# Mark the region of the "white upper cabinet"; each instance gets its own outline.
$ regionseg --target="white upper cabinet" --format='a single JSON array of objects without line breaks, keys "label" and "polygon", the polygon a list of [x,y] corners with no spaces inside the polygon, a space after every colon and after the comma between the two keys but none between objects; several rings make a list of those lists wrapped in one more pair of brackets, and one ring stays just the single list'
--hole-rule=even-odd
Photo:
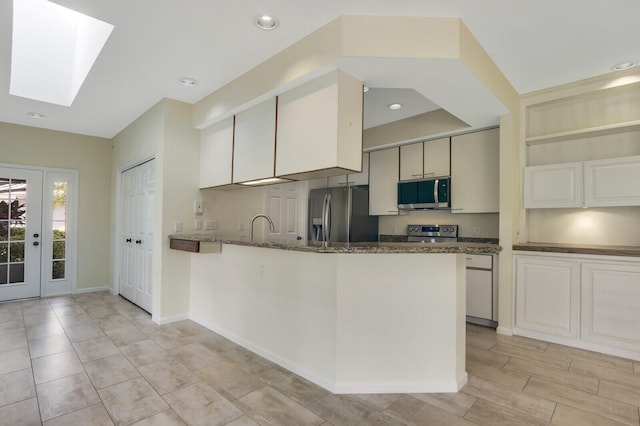
[{"label": "white upper cabinet", "polygon": [[451,209],[452,213],[490,213],[499,211],[499,129],[491,129],[451,137]]},{"label": "white upper cabinet", "polygon": [[640,205],[640,156],[630,156],[632,157],[617,158],[584,162],[584,175],[585,205],[589,207],[624,206],[635,206]]},{"label": "white upper cabinet", "polygon": [[524,171],[524,208],[573,208],[582,207],[583,203],[583,185],[582,172],[583,168],[582,163],[571,163],[526,167]]},{"label": "white upper cabinet", "polygon": [[362,166],[362,133],[363,99],[362,82],[341,71],[334,71],[279,95],[277,120],[276,175],[297,179],[306,179],[344,174],[349,171],[360,171]]},{"label": "white upper cabinet", "polygon": [[233,149],[234,117],[230,117],[203,130],[201,135],[200,154],[200,188],[205,188],[232,184],[232,163]]},{"label": "white upper cabinet", "polygon": [[570,208],[593,207],[635,206],[640,205],[640,175],[640,156],[625,157],[590,161],[525,167],[524,172],[524,208]]},{"label": "white upper cabinet", "polygon": [[403,181],[418,179],[422,179],[424,177],[423,166],[423,157],[424,143],[423,142],[400,146],[400,180]]},{"label": "white upper cabinet", "polygon": [[404,181],[427,178],[446,176],[450,175],[450,138],[442,138],[440,139],[400,146],[400,180]]},{"label": "white upper cabinet", "polygon": [[328,178],[328,187],[334,187],[350,185],[352,186],[359,185],[369,185],[369,153],[363,153],[362,164],[362,172],[356,173],[351,173],[343,175],[332,176]]},{"label": "white upper cabinet", "polygon": [[443,138],[424,142],[424,161],[423,172],[425,178],[435,177],[450,176],[450,138]]},{"label": "white upper cabinet", "polygon": [[369,187],[369,215],[398,215],[399,211],[397,207],[397,191],[399,172],[399,147],[370,152]]},{"label": "white upper cabinet", "polygon": [[235,124],[233,158],[233,183],[239,183],[273,177],[274,173],[276,130],[276,98],[273,98],[238,113],[235,119]]}]

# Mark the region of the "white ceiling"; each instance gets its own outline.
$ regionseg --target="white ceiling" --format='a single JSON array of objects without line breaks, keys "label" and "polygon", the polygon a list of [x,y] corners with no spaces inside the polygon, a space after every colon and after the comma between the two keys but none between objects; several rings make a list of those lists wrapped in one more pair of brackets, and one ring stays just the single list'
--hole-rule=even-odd
[{"label": "white ceiling", "polygon": [[[115,29],[71,107],[56,106],[9,95],[12,0],[0,1],[0,121],[111,138],[163,97],[193,103],[340,15],[370,15],[460,17],[483,46],[518,92],[523,93],[610,72],[611,65],[623,61],[640,59],[640,26],[637,22],[640,12],[640,0],[539,0],[535,2],[520,0],[301,0],[180,0],[56,0],[62,5],[115,25]],[[279,17],[280,25],[276,31],[260,31],[252,22],[260,13],[269,13]],[[181,87],[177,81],[182,76],[194,77],[201,83],[195,88]],[[439,105],[447,104],[441,92],[435,95],[418,90]],[[48,118],[37,120],[25,115],[30,111],[44,113]]]}]

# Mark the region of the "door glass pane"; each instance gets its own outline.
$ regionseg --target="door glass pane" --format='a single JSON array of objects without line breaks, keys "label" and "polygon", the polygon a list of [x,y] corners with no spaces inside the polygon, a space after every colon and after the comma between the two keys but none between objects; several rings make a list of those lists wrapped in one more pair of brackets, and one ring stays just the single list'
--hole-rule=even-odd
[{"label": "door glass pane", "polygon": [[67,186],[67,182],[60,181],[53,184],[53,206],[52,231],[53,236],[52,259],[52,279],[61,279],[65,278],[65,269],[66,243],[66,226]]},{"label": "door glass pane", "polygon": [[19,283],[24,282],[24,263],[18,263],[14,264],[9,264],[9,283]]},{"label": "door glass pane", "polygon": [[8,280],[8,274],[7,276],[8,270],[8,266],[5,262],[5,264],[0,264],[0,285],[5,284],[7,284]]},{"label": "door glass pane", "polygon": [[0,220],[0,242],[4,242],[8,241],[8,236],[9,222],[4,220]]},{"label": "door glass pane", "polygon": [[64,259],[65,257],[65,241],[54,241],[53,244],[53,259],[56,260]]},{"label": "door glass pane", "polygon": [[0,242],[0,264],[8,263],[8,243],[4,242]]},{"label": "door glass pane", "polygon": [[24,242],[9,242],[9,257],[10,263],[24,262],[24,249],[25,245]]},{"label": "door glass pane", "polygon": [[15,222],[15,221],[10,223],[10,237],[9,241],[24,241],[25,239],[25,230],[24,225],[23,223]]},{"label": "door glass pane", "polygon": [[63,279],[65,276],[65,261],[63,260],[61,261],[53,261],[52,268],[52,279]]}]

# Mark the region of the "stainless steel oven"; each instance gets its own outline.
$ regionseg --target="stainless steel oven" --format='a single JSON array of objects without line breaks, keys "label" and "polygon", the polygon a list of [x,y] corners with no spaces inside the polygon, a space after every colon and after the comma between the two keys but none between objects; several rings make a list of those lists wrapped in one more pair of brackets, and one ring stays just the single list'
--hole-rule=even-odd
[{"label": "stainless steel oven", "polygon": [[408,242],[440,243],[445,242],[457,242],[458,238],[458,225],[408,225],[407,232],[407,238]]}]

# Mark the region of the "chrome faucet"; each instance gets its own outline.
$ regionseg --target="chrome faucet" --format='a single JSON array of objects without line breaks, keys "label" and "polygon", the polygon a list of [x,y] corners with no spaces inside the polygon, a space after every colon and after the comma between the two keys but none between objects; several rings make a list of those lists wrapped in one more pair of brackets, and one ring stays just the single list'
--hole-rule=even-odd
[{"label": "chrome faucet", "polygon": [[253,241],[253,237],[254,223],[256,219],[261,217],[266,219],[269,223],[270,231],[273,232],[275,228],[274,227],[273,221],[267,215],[263,214],[258,214],[252,218],[250,225],[250,236],[249,234],[250,241]]}]

